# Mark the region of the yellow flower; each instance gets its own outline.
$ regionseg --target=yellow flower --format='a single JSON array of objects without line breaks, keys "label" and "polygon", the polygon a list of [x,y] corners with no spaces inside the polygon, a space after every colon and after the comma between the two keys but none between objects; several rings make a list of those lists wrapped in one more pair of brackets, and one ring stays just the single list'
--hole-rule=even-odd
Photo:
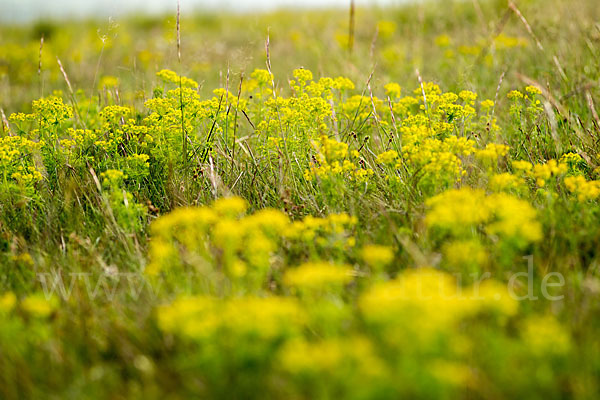
[{"label": "yellow flower", "polygon": [[485,149],[476,151],[476,157],[484,161],[496,161],[498,158],[503,157],[508,153],[509,147],[505,145],[490,143],[486,145]]},{"label": "yellow flower", "polygon": [[118,86],[119,84],[119,80],[117,77],[106,75],[108,76],[103,76],[99,81],[98,88],[99,90],[103,90],[105,88],[113,88]]},{"label": "yellow flower", "polygon": [[566,354],[569,350],[571,346],[571,339],[568,333],[558,322],[553,316],[549,316],[533,317],[529,318],[526,322],[522,334],[523,338],[533,353],[539,356],[552,355],[557,355]]},{"label": "yellow flower", "polygon": [[542,93],[540,89],[534,86],[527,86],[525,89],[527,93],[528,93],[532,95],[538,95]]},{"label": "yellow flower", "polygon": [[401,88],[399,84],[395,83],[392,82],[385,85],[384,88],[386,92],[386,93],[391,99],[395,99],[400,98],[401,94]]},{"label": "yellow flower", "polygon": [[327,378],[333,375],[338,375],[345,380],[351,378],[347,374],[348,369],[357,373],[356,378],[363,381],[366,379],[380,377],[384,374],[385,366],[374,351],[373,346],[367,338],[360,336],[353,336],[348,338],[334,339],[326,339],[312,343],[302,339],[292,340],[283,347],[279,354],[279,359],[284,370],[294,375],[306,376],[307,374]]},{"label": "yellow flower", "polygon": [[544,164],[536,164],[533,166],[532,177],[536,179],[538,186],[544,186],[547,180],[553,177],[564,174],[568,171],[568,165],[563,163],[559,163],[553,159]]},{"label": "yellow flower", "polygon": [[377,29],[379,34],[383,39],[388,38],[392,36],[396,30],[396,24],[392,21],[382,20],[377,23]]},{"label": "yellow flower", "polygon": [[388,246],[384,246],[371,244],[372,245],[366,245],[362,248],[361,252],[361,256],[365,263],[372,268],[380,269],[388,265],[393,261],[394,257],[394,252],[392,248]]},{"label": "yellow flower", "polygon": [[4,295],[0,296],[0,314],[4,314],[8,313],[13,310],[17,300],[15,294],[12,292],[6,292]]},{"label": "yellow flower", "polygon": [[354,83],[349,79],[344,77],[336,77],[333,83],[333,87],[339,90],[353,90],[355,87]]},{"label": "yellow flower", "polygon": [[290,298],[276,297],[261,298],[248,296],[224,300],[203,296],[177,298],[173,303],[159,307],[157,311],[157,320],[160,329],[168,333],[179,334],[190,339],[201,340],[209,339],[214,346],[219,341],[219,337],[224,335],[235,338],[249,337],[261,341],[268,341],[297,332],[304,323],[305,319],[304,313],[296,301]]},{"label": "yellow flower", "polygon": [[273,79],[273,75],[266,70],[264,69],[256,69],[250,74],[251,78],[256,80],[257,81],[259,85],[264,85],[269,84],[271,83]]},{"label": "yellow flower", "polygon": [[504,285],[492,283],[493,286],[480,290],[476,286],[462,288],[452,275],[429,268],[420,268],[405,271],[394,280],[375,285],[359,298],[359,307],[368,323],[381,332],[385,340],[395,345],[405,345],[416,342],[425,345],[440,335],[451,337],[457,333],[461,320],[489,310],[494,310],[504,317],[512,316],[518,305],[517,301],[509,296],[509,292]]},{"label": "yellow flower", "polygon": [[198,87],[198,83],[190,78],[185,77],[181,77],[173,71],[167,69],[163,69],[155,74],[164,81],[172,83],[178,85],[180,84],[184,87],[195,89]]},{"label": "yellow flower", "polygon": [[465,90],[464,90],[459,93],[459,97],[466,103],[470,104],[474,104],[474,103],[477,98],[477,94],[473,92]]},{"label": "yellow flower", "polygon": [[292,73],[294,77],[298,80],[301,86],[304,86],[305,84],[313,79],[313,75],[311,71],[303,68],[299,68],[301,69],[294,69]]},{"label": "yellow flower", "polygon": [[572,193],[576,194],[577,198],[580,202],[584,202],[590,200],[594,200],[600,197],[600,181],[587,181],[581,174],[576,176],[570,176],[565,178],[564,181],[566,188]]},{"label": "yellow flower", "polygon": [[428,200],[427,205],[431,208],[426,217],[426,221],[429,226],[439,228],[450,232],[457,236],[470,235],[471,231],[478,226],[484,226],[487,233],[493,235],[498,235],[505,239],[515,239],[521,247],[527,243],[540,240],[542,236],[541,226],[536,220],[536,212],[527,202],[504,193],[497,193],[486,196],[483,190],[464,188],[458,190],[454,189],[445,192]]},{"label": "yellow flower", "polygon": [[515,90],[514,90],[510,92],[509,92],[507,97],[510,99],[515,100],[521,99],[524,97],[522,92]]},{"label": "yellow flower", "polygon": [[435,38],[435,44],[440,47],[446,47],[450,46],[451,42],[451,38],[447,34],[443,34],[438,36]]},{"label": "yellow flower", "polygon": [[29,296],[22,300],[21,305],[22,309],[28,313],[34,316],[42,318],[49,316],[57,307],[57,302],[56,298],[52,297],[48,298],[41,294],[35,294],[30,296]]},{"label": "yellow flower", "polygon": [[110,169],[100,174],[100,176],[104,181],[105,183],[109,184],[121,182],[122,180],[127,178],[127,177],[123,172],[119,170]]},{"label": "yellow flower", "polygon": [[485,202],[485,193],[481,190],[464,189],[456,190],[447,191],[428,200],[427,204],[431,209],[427,214],[426,220],[429,225],[443,228],[451,231],[456,230],[462,230],[471,226],[480,224],[490,219],[491,215],[491,210],[487,207],[481,207]]},{"label": "yellow flower", "polygon": [[533,165],[529,162],[521,160],[516,160],[518,161],[513,161],[512,164],[513,168],[514,168],[521,171],[530,171],[533,167]]},{"label": "yellow flower", "polygon": [[506,172],[492,176],[490,180],[490,189],[497,191],[503,191],[517,189],[523,186],[525,183],[521,177]]},{"label": "yellow flower", "polygon": [[473,374],[470,368],[467,364],[456,362],[441,360],[437,360],[428,367],[435,378],[442,382],[448,383],[455,386],[462,386],[467,384],[472,378]]},{"label": "yellow flower", "polygon": [[398,157],[398,153],[394,150],[390,150],[385,152],[378,155],[376,160],[378,161],[376,162],[386,165],[394,165]]},{"label": "yellow flower", "polygon": [[481,102],[481,107],[485,110],[487,110],[493,107],[494,107],[494,101],[488,99]]},{"label": "yellow flower", "polygon": [[343,265],[334,265],[322,262],[316,263],[308,263],[286,271],[283,280],[287,286],[303,289],[322,289],[332,286],[343,285],[349,282],[353,279],[353,271],[349,266]]},{"label": "yellow flower", "polygon": [[247,204],[245,200],[239,197],[235,197],[221,198],[214,202],[213,207],[214,211],[219,214],[224,216],[231,217],[239,216],[245,212],[247,208]]},{"label": "yellow flower", "polygon": [[445,244],[444,243],[443,250],[444,259],[453,270],[461,271],[469,267],[474,268],[478,268],[486,264],[488,260],[488,255],[481,243],[475,240],[459,240],[457,241],[452,241]]}]

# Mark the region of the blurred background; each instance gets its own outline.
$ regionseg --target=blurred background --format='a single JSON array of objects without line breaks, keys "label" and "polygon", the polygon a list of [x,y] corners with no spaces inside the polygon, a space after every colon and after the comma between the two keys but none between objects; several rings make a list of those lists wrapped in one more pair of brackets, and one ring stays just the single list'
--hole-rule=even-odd
[{"label": "blurred background", "polygon": [[[181,0],[181,62],[178,57],[176,19],[177,0],[0,0],[0,106],[7,113],[29,110],[34,99],[59,91],[70,92],[65,73],[75,94],[81,101],[93,95],[103,99],[114,98],[142,109],[146,100],[153,97],[157,85],[156,73],[166,67],[198,81],[202,98],[211,97],[215,88],[238,87],[240,81],[247,82],[253,70],[266,66],[265,41],[269,35],[271,64],[277,88],[288,91],[292,69],[303,67],[312,70],[316,78],[344,75],[362,89],[372,73],[371,86],[375,94],[382,93],[384,84],[397,81],[409,94],[418,84],[414,70],[419,70],[424,81],[433,81],[448,91],[472,90],[484,98],[494,98],[502,75],[504,88],[516,88],[523,84],[522,76],[532,77],[568,92],[575,90],[580,83],[598,79],[598,58],[588,56],[586,52],[595,52],[600,39],[598,0],[521,0],[517,4],[537,37],[533,36],[519,17],[507,7],[507,0],[356,0],[355,19],[349,19],[350,0]],[[571,66],[569,80],[557,70],[557,63],[563,69]],[[572,46],[572,38],[585,38],[583,46]],[[60,70],[57,58],[61,60],[64,72]]]},{"label": "blurred background", "polygon": [[[155,15],[171,11],[176,9],[177,0],[56,0],[52,1],[40,0],[1,0],[0,22],[9,23],[20,23],[49,18],[53,19],[120,16],[133,13],[140,14]],[[324,8],[347,7],[349,0],[211,0],[181,0],[181,9],[186,12],[207,10],[212,11],[244,12],[267,11],[283,8]],[[412,0],[356,0],[357,6],[378,5],[383,6],[403,3]]]}]

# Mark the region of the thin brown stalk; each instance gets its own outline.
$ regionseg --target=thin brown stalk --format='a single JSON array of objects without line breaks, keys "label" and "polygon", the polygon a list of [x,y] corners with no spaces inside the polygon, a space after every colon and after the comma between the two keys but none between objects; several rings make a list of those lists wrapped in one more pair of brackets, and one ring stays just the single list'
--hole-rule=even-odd
[{"label": "thin brown stalk", "polygon": [[488,39],[486,45],[482,49],[475,62],[474,65],[480,65],[482,61],[487,54],[495,39],[501,34],[509,19],[512,13],[511,9],[507,8],[501,19],[496,26],[492,34]]},{"label": "thin brown stalk", "polygon": [[361,91],[361,96],[358,107],[357,108],[354,114],[354,116],[350,122],[347,126],[343,134],[342,133],[342,138],[346,136],[347,134],[351,134],[355,123],[358,116],[363,105],[363,98],[364,98],[369,85],[371,81],[375,71],[375,67],[371,70],[370,75],[369,75],[364,88],[362,92]]},{"label": "thin brown stalk", "polygon": [[180,29],[180,1],[178,0],[177,3],[177,12],[176,21],[177,41],[177,48],[178,60],[180,64],[181,62],[181,50]]},{"label": "thin brown stalk", "polygon": [[41,75],[42,69],[42,55],[44,40],[44,35],[42,34],[40,41],[39,55],[38,60],[38,71],[37,71],[40,88],[40,97],[43,97],[43,80]]},{"label": "thin brown stalk", "polygon": [[373,60],[375,51],[376,43],[378,37],[379,31],[378,27],[376,27],[374,35],[371,43],[370,50],[370,59]]},{"label": "thin brown stalk", "polygon": [[270,45],[270,36],[268,30],[265,44],[266,56],[266,66],[271,78],[272,92],[273,98],[275,101],[275,106],[277,113],[280,130],[283,141],[284,147],[284,154],[285,154],[288,166],[291,170],[291,160],[288,152],[286,135],[284,134],[283,125],[281,119],[280,110],[278,105],[276,92],[274,79],[274,75],[271,68]]},{"label": "thin brown stalk", "polygon": [[[374,98],[370,83],[371,82],[367,83],[367,88],[369,92],[371,103],[373,115],[373,117],[380,133],[380,140],[384,141],[383,140],[381,136],[381,131],[382,131],[389,136],[382,126],[378,116],[374,100]],[[390,137],[388,137],[389,141]]]},{"label": "thin brown stalk", "polygon": [[550,127],[551,134],[555,144],[555,150],[559,155],[562,150],[561,145],[560,138],[558,134],[558,125],[554,111],[550,102],[546,98],[543,102],[543,106],[546,114],[548,118],[548,122]]},{"label": "thin brown stalk", "polygon": [[485,17],[480,4],[478,0],[472,0],[473,5],[476,12],[480,21],[482,26],[487,30],[487,23],[485,19]]},{"label": "thin brown stalk", "polygon": [[57,57],[56,57],[59,68],[64,78],[67,85],[69,91],[74,112],[74,113],[77,118],[79,123],[85,128],[85,124],[79,114],[76,97],[75,97],[73,88],[66,72],[59,58]]},{"label": "thin brown stalk", "polygon": [[556,55],[553,56],[553,61],[559,72],[559,73],[563,79],[563,80],[568,81],[568,78],[565,72]]},{"label": "thin brown stalk", "polygon": [[67,84],[71,96],[74,96],[74,92],[70,81],[66,72],[59,58],[57,57],[56,57],[59,68]]},{"label": "thin brown stalk", "polygon": [[229,64],[228,62],[227,69],[226,79],[225,86],[226,108],[225,118],[224,135],[225,151],[228,152],[228,146],[227,142],[228,134],[228,119],[231,109],[232,105],[229,100],[229,89],[230,71]]},{"label": "thin brown stalk", "polygon": [[[96,67],[92,84],[90,97],[92,97],[96,89],[96,83],[97,81],[103,54],[105,48],[107,37],[106,35],[102,35],[100,38],[101,42],[102,40],[102,45],[98,59],[96,66]],[[89,105],[88,108],[87,112],[89,113]]]},{"label": "thin brown stalk", "polygon": [[[388,107],[389,107],[392,122],[395,134],[395,137],[398,138],[399,146],[400,150],[402,147],[402,143],[400,135],[399,135],[396,121],[395,117],[391,100],[389,96],[387,96]],[[392,141],[390,138],[390,141],[388,145],[388,151]]]},{"label": "thin brown stalk", "polygon": [[554,108],[562,116],[569,121],[569,124],[576,134],[582,143],[589,143],[589,137],[587,140],[586,138],[578,127],[576,121],[573,120],[573,116],[568,109],[557,100],[550,92],[550,91],[538,82],[533,79],[518,73],[516,75],[518,79],[519,79],[526,84],[537,88],[541,91],[542,95]]},{"label": "thin brown stalk", "polygon": [[593,98],[590,91],[586,90],[585,94],[586,96],[587,104],[592,114],[594,121],[595,121],[597,130],[600,130],[600,118],[595,107],[594,103]]},{"label": "thin brown stalk", "polygon": [[424,102],[425,110],[427,114],[429,123],[429,127],[431,130],[431,119],[428,105],[425,91],[423,81],[418,68],[416,69],[415,70],[416,76],[417,76]]},{"label": "thin brown stalk", "polygon": [[235,158],[236,139],[237,129],[237,120],[240,100],[242,88],[243,78],[243,74],[244,73],[240,74],[240,79],[237,96],[237,102],[234,117],[234,124],[233,137],[232,146],[231,167],[231,171],[233,171],[233,169]]},{"label": "thin brown stalk", "polygon": [[335,105],[332,98],[331,100],[330,98],[329,103],[331,108],[332,128],[336,140],[340,141],[337,116],[335,110]]},{"label": "thin brown stalk", "polygon": [[569,114],[568,110],[558,101],[554,97],[546,88],[537,81],[531,78],[516,72],[516,77],[526,84],[535,87],[541,91],[543,96],[548,99],[548,100],[552,105],[559,113],[565,117],[567,117]]},{"label": "thin brown stalk", "polygon": [[269,73],[270,73],[272,88],[273,97],[276,98],[275,85],[274,80],[274,76],[272,73],[271,67],[270,48],[270,38],[269,29],[267,32],[267,36],[265,44],[266,58],[266,66]]},{"label": "thin brown stalk", "polygon": [[182,155],[184,168],[184,172],[187,176],[188,166],[188,151],[187,146],[188,138],[187,134],[185,130],[184,111],[183,102],[183,96],[181,70],[181,47],[180,24],[180,1],[178,0],[177,3],[176,26],[177,44],[177,51],[179,67],[179,89],[180,111],[181,123],[182,145]]},{"label": "thin brown stalk", "polygon": [[11,134],[10,126],[5,114],[4,110],[0,107],[0,113],[2,120],[2,125],[3,135],[7,132],[10,136]]},{"label": "thin brown stalk", "polygon": [[495,118],[494,117],[497,104],[502,84],[506,74],[506,69],[501,75],[496,89],[494,101],[494,105],[491,112],[491,119]]},{"label": "thin brown stalk", "polygon": [[[540,41],[533,31],[531,26],[513,1],[509,0],[508,6],[520,20],[523,24],[531,37],[532,37],[540,51],[544,51],[544,48]],[[563,80],[568,81],[568,78],[558,59],[556,55],[552,55],[552,59],[559,73]]]},{"label": "thin brown stalk", "polygon": [[542,51],[544,51],[544,49],[541,43],[533,31],[530,25],[513,1],[509,1],[508,6],[517,16],[521,21],[530,35],[534,40],[535,41],[538,48]]}]

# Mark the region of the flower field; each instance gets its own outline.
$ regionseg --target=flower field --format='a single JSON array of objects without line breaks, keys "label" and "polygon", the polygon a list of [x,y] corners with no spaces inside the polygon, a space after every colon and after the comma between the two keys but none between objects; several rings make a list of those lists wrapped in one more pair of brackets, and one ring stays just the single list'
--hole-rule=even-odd
[{"label": "flower field", "polygon": [[41,22],[0,28],[0,399],[190,399],[597,399],[600,395],[600,11],[594,0],[472,0],[417,3],[386,8],[356,8],[349,19],[348,10],[281,11],[257,14],[174,14],[161,17],[130,16],[104,21]]}]

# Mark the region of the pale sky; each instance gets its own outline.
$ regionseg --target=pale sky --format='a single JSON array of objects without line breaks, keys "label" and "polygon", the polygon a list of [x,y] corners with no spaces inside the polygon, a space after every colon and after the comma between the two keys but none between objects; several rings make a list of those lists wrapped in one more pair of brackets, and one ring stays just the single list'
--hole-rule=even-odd
[{"label": "pale sky", "polygon": [[[0,21],[7,22],[24,22],[47,17],[55,18],[60,17],[87,17],[91,16],[104,17],[117,16],[127,13],[137,12],[141,10],[145,13],[154,14],[172,11],[176,9],[177,0],[0,0]],[[201,9],[209,10],[222,9],[240,12],[261,11],[285,7],[306,7],[310,8],[319,7],[347,7],[349,0],[180,0],[182,12],[188,12]],[[393,5],[411,0],[356,0],[357,5]]]}]

